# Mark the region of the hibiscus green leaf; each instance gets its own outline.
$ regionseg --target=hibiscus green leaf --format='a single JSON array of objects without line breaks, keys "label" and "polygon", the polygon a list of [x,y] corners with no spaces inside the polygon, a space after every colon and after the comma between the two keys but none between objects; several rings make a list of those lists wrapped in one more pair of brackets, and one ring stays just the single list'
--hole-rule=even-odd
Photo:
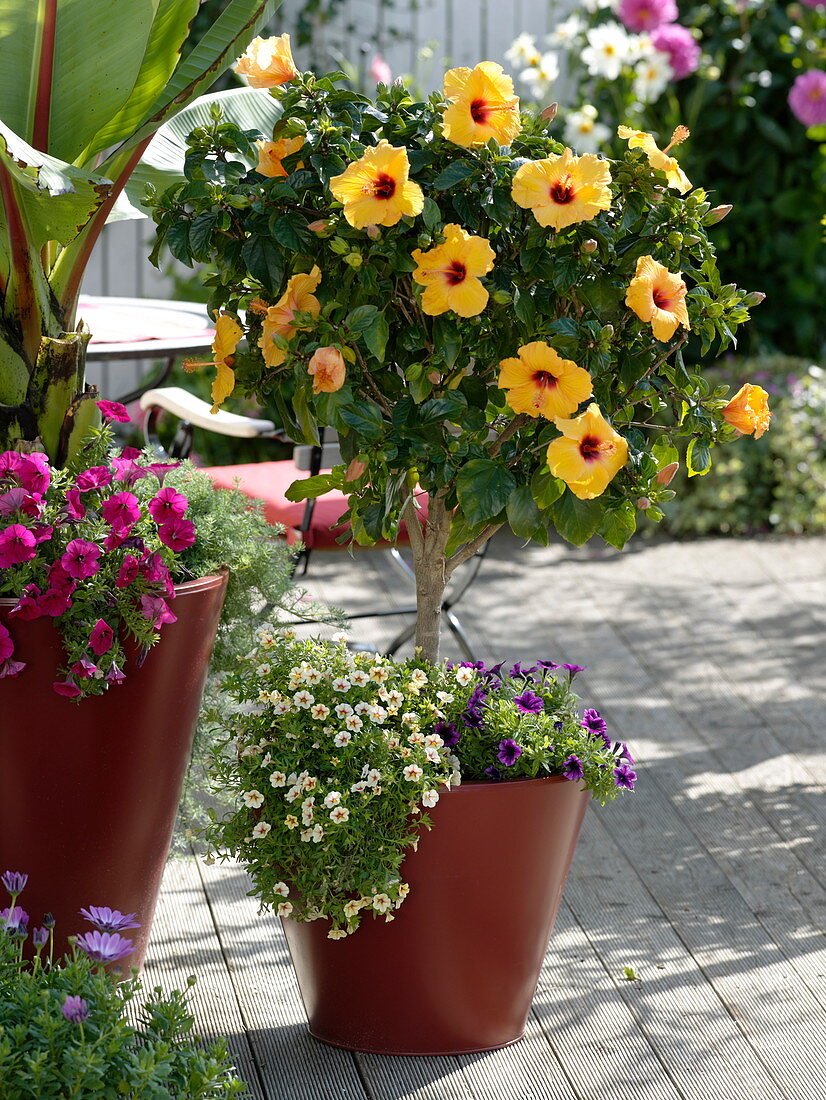
[{"label": "hibiscus green leaf", "polygon": [[184,218],[169,226],[166,237],[166,244],[173,256],[181,262],[188,266],[192,265],[192,255],[189,243],[189,235],[191,223]]},{"label": "hibiscus green leaf", "polygon": [[478,173],[478,168],[475,163],[464,160],[457,160],[448,165],[434,180],[432,186],[436,190],[447,190]]},{"label": "hibiscus green leaf", "polygon": [[345,321],[345,327],[354,333],[364,333],[374,322],[379,313],[378,308],[373,305],[363,305],[357,307],[349,312]]},{"label": "hibiscus green leaf", "polygon": [[531,493],[538,507],[543,509],[548,508],[556,502],[565,490],[565,483],[560,479],[554,477],[547,466],[543,465],[535,471],[531,480]]},{"label": "hibiscus green leaf", "polygon": [[618,506],[609,508],[603,515],[598,531],[602,538],[617,549],[621,550],[630,537],[634,534],[637,524],[637,513],[633,504],[628,500],[619,502]]},{"label": "hibiscus green leaf", "polygon": [[381,437],[383,424],[381,412],[376,405],[370,402],[365,402],[356,407],[342,409],[340,413],[341,419],[360,434],[366,442],[375,442]]},{"label": "hibiscus green leaf", "polygon": [[529,329],[533,326],[536,314],[536,306],[534,300],[529,291],[514,288],[514,310],[518,319]]},{"label": "hibiscus green leaf", "polygon": [[306,228],[306,223],[298,214],[292,213],[277,216],[270,219],[270,232],[277,243],[287,250],[297,252],[306,250],[312,239]]},{"label": "hibiscus green leaf", "polygon": [[517,486],[514,475],[504,466],[491,459],[473,459],[465,465],[457,476],[456,483],[459,502],[469,524],[474,525],[493,518],[505,509],[511,494]]},{"label": "hibiscus green leaf", "polygon": [[441,218],[441,213],[437,204],[433,199],[428,197],[424,201],[422,216],[423,223],[427,229],[432,231],[440,224]]},{"label": "hibiscus green leaf", "polygon": [[552,514],[555,526],[559,534],[567,541],[576,546],[582,546],[599,529],[604,507],[596,500],[581,500],[569,490],[564,493],[553,506]]},{"label": "hibiscus green leaf", "polygon": [[330,474],[321,474],[297,480],[290,485],[285,492],[286,499],[296,502],[310,498],[315,498],[331,490],[335,485],[336,478]]},{"label": "hibiscus green leaf", "polygon": [[363,339],[371,353],[379,362],[383,362],[385,357],[385,351],[390,332],[389,324],[383,311],[377,314],[369,325],[363,332]]},{"label": "hibiscus green leaf", "polygon": [[280,251],[274,241],[268,236],[261,236],[255,235],[248,238],[244,243],[242,250],[242,257],[251,275],[260,282],[263,287],[271,293],[276,293],[280,288],[283,278],[284,270]]},{"label": "hibiscus green leaf", "polygon": [[319,446],[320,440],[317,423],[310,409],[305,391],[302,387],[298,386],[295,391],[293,398],[293,407],[296,419],[301,430],[302,442]]},{"label": "hibiscus green leaf", "polygon": [[709,445],[694,438],[690,441],[686,454],[686,464],[689,477],[707,474],[713,465]]},{"label": "hibiscus green leaf", "polygon": [[519,537],[528,540],[533,539],[537,530],[542,525],[542,519],[538,508],[534,500],[529,486],[518,486],[510,495],[507,505],[507,519],[512,531]]}]

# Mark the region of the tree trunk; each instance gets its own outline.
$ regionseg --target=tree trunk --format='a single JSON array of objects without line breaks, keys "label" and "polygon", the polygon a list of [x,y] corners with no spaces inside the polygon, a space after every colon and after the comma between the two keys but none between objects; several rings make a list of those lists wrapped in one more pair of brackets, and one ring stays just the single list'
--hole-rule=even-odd
[{"label": "tree trunk", "polygon": [[422,658],[432,663],[438,663],[442,606],[446,584],[445,551],[450,529],[450,517],[441,498],[436,493],[429,497],[428,521],[421,538],[411,538],[411,543],[416,581],[417,609],[415,648]]}]

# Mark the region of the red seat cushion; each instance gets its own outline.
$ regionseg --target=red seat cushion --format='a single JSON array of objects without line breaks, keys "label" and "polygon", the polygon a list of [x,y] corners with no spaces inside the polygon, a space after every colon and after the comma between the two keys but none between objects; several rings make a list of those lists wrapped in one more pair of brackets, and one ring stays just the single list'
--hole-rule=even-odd
[{"label": "red seat cushion", "polygon": [[[339,522],[348,506],[347,497],[337,489],[317,497],[309,530],[302,535],[301,528],[305,513],[306,501],[293,502],[286,499],[286,491],[295,481],[309,477],[309,472],[298,469],[293,461],[287,460],[208,468],[204,469],[218,488],[237,488],[247,495],[262,502],[265,516],[270,523],[284,525],[287,541],[291,544],[301,540],[307,548],[334,548],[340,545],[336,540],[349,529],[349,525]],[[416,495],[426,518],[426,493]],[[406,528],[402,523],[398,542],[407,542]]]}]

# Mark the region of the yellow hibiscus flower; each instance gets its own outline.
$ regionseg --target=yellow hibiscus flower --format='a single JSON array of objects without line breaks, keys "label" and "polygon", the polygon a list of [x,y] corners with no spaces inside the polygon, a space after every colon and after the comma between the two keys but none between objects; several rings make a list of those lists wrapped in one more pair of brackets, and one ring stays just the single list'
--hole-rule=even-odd
[{"label": "yellow hibiscus flower", "polygon": [[426,288],[422,297],[422,309],[427,315],[435,316],[452,310],[463,317],[475,316],[483,311],[488,301],[488,292],[480,282],[480,276],[487,274],[493,267],[495,254],[487,239],[469,234],[459,226],[451,223],[444,227],[445,242],[425,252],[416,248],[411,255],[417,266],[412,277],[416,283]]},{"label": "yellow hibiscus flower", "polygon": [[611,202],[611,177],[607,162],[593,154],[576,155],[568,148],[560,155],[553,155],[541,160],[523,164],[515,173],[512,184],[512,198],[521,207],[532,210],[538,224],[559,230],[576,223],[591,220],[601,211],[609,209]]},{"label": "yellow hibiscus flower", "polygon": [[573,419],[556,419],[555,424],[563,435],[550,443],[547,452],[548,465],[553,476],[562,479],[579,499],[587,500],[600,496],[613,478],[627,464],[628,448],[626,440],[612,428],[602,415],[597,404],[592,402],[585,412]]},{"label": "yellow hibiscus flower", "polygon": [[482,144],[493,138],[501,145],[509,145],[520,132],[519,99],[514,93],[513,82],[500,65],[492,62],[481,62],[472,69],[458,68],[449,70],[444,76],[444,95],[450,101],[443,115],[443,136],[457,145],[464,147]]},{"label": "yellow hibiscus flower", "polygon": [[201,367],[211,365],[216,366],[216,376],[212,384],[211,393],[214,403],[210,411],[216,415],[220,406],[233,391],[235,383],[235,376],[233,368],[234,356],[237,346],[244,334],[241,326],[234,317],[222,313],[217,316],[214,336],[212,346],[213,359],[208,362],[197,362],[185,359],[183,366],[186,371],[192,372]]},{"label": "yellow hibiscus flower", "polygon": [[743,434],[753,434],[759,439],[769,428],[772,414],[768,406],[768,394],[763,388],[746,382],[722,410],[722,415],[729,424]]},{"label": "yellow hibiscus flower", "polygon": [[299,74],[291,55],[290,35],[285,33],[279,37],[274,36],[267,38],[256,37],[235,64],[235,71],[246,78],[252,88],[273,88],[291,80]]},{"label": "yellow hibiscus flower", "polygon": [[572,361],[561,358],[557,352],[545,342],[535,341],[520,347],[517,356],[500,361],[500,373],[497,383],[499,388],[507,391],[508,406],[517,414],[523,413],[533,417],[543,416],[548,419],[569,416],[593,393],[591,375]]},{"label": "yellow hibiscus flower", "polygon": [[651,134],[620,125],[617,132],[620,138],[629,142],[629,148],[640,148],[645,152],[651,167],[661,170],[665,173],[669,186],[684,194],[691,190],[692,184],[679,165],[676,159],[667,155],[671,148],[687,139],[691,132],[684,126],[677,127],[673,133],[671,141],[665,150],[660,150]]},{"label": "yellow hibiscus flower", "polygon": [[[283,166],[282,160],[299,150],[305,144],[302,135],[294,138],[282,138],[275,141],[258,141],[257,144],[259,160],[255,170],[268,178],[285,177],[289,174]],[[299,161],[298,168],[303,167]]]},{"label": "yellow hibiscus flower", "polygon": [[686,287],[680,274],[672,273],[649,255],[638,258],[635,275],[627,290],[625,302],[643,322],[651,324],[654,337],[664,343],[671,338],[679,325],[690,328],[686,302]]},{"label": "yellow hibiscus flower", "polygon": [[279,335],[291,341],[297,331],[294,325],[294,315],[298,312],[308,313],[317,318],[320,311],[320,303],[313,293],[317,289],[322,277],[318,267],[314,266],[311,272],[298,274],[290,278],[284,293],[275,305],[268,307],[263,321],[262,334],[258,341],[258,347],[262,350],[265,364],[272,368],[281,365],[286,358],[286,351],[272,343],[272,336]]},{"label": "yellow hibiscus flower", "polygon": [[420,187],[408,179],[410,167],[406,148],[392,146],[385,140],[381,140],[377,146],[367,149],[359,160],[350,164],[343,173],[331,179],[330,186],[334,197],[343,204],[345,218],[350,225],[358,229],[373,225],[393,226],[405,215],[414,217],[423,210],[424,197]]}]

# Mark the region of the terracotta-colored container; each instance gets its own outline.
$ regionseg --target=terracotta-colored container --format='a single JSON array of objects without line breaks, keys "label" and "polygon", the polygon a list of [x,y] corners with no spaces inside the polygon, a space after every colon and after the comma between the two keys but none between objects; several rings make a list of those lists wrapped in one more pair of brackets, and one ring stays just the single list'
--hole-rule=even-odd
[{"label": "terracotta-colored container", "polygon": [[423,833],[417,851],[407,855],[401,871],[412,890],[390,924],[367,916],[355,933],[342,940],[327,940],[329,922],[282,920],[312,1035],[330,1044],[375,1054],[435,1055],[477,1052],[509,1045],[522,1036],[590,794],[561,777],[496,783],[466,783],[443,795],[432,812],[433,830]]},{"label": "terracotta-colored container", "polygon": [[79,914],[80,906],[99,905],[136,913],[142,928],[123,933],[135,941],[135,952],[123,960],[124,969],[142,964],[171,837],[205,679],[226,588],[226,576],[210,576],[177,586],[173,609],[178,621],[164,626],[159,644],[151,650],[140,669],[129,659],[126,681],[103,695],[79,701],[57,696],[51,686],[64,659],[60,637],[49,618],[31,621],[7,620],[14,600],[0,600],[0,617],[15,638],[15,657],[28,663],[19,677],[0,680],[0,870],[27,872],[30,880],[19,902],[30,915],[30,928],[38,925],[47,910],[56,917],[56,949],[67,950],[67,936],[93,929]]}]

